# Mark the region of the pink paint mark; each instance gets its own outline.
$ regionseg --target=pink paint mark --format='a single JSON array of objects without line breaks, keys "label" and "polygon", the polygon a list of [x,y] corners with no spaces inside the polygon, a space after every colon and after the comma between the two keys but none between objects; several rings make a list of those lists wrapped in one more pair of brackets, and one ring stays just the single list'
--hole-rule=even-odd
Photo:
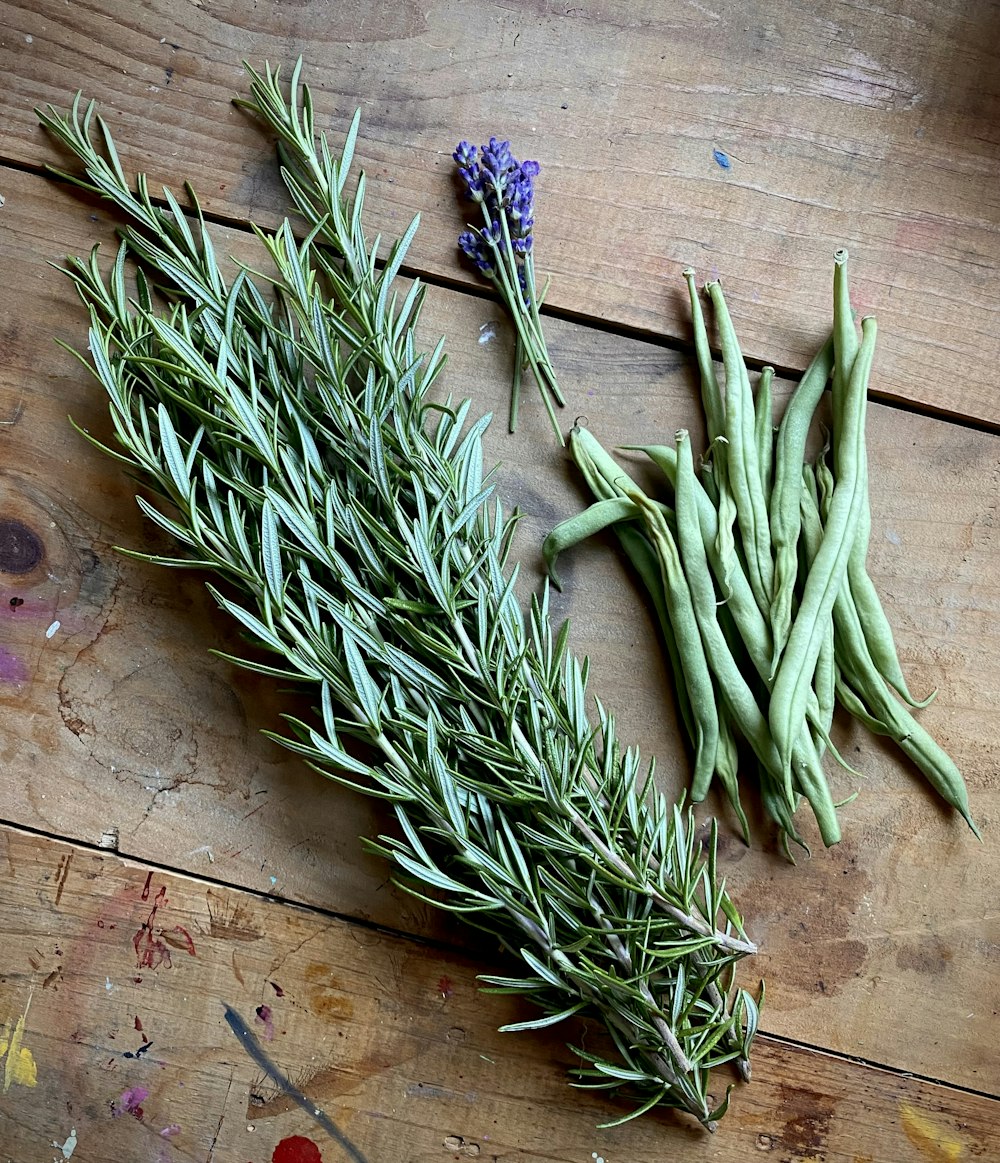
[{"label": "pink paint mark", "polygon": [[277,997],[283,997],[285,992],[281,986],[274,981],[270,981],[270,984],[274,991]]},{"label": "pink paint mark", "polygon": [[29,676],[27,668],[21,659],[4,648],[0,646],[0,682],[18,685],[26,682]]},{"label": "pink paint mark", "polygon": [[443,999],[447,1000],[452,997],[454,993],[453,984],[450,978],[446,976],[440,976],[438,983],[438,989]]},{"label": "pink paint mark", "polygon": [[154,873],[151,870],[147,875],[141,897],[142,901],[147,901],[149,897],[151,882]]},{"label": "pink paint mark", "polygon": [[322,1157],[319,1149],[313,1141],[302,1136],[295,1135],[281,1140],[273,1151],[271,1163],[322,1163]]},{"label": "pink paint mark", "polygon": [[256,1018],[264,1025],[264,1036],[267,1041],[272,1041],[274,1037],[274,1030],[272,1010],[270,1006],[263,1004],[256,1008]]},{"label": "pink paint mark", "polygon": [[158,1133],[162,1137],[168,1139],[180,1134],[181,1128],[179,1124],[171,1124],[165,1127]]},{"label": "pink paint mark", "polygon": [[124,1114],[129,1114],[141,1121],[143,1117],[143,1110],[141,1104],[149,1097],[149,1090],[141,1086],[127,1088],[112,1105],[112,1117],[119,1117]]}]

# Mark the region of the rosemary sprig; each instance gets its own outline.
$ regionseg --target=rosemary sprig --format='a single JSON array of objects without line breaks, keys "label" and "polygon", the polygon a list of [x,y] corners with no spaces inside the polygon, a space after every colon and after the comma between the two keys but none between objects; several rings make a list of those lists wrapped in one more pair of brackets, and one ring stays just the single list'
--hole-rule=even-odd
[{"label": "rosemary sprig", "polygon": [[[634,749],[621,749],[612,716],[598,703],[596,729],[587,717],[588,664],[567,653],[567,627],[552,632],[546,588],[525,617],[514,595],[517,571],[506,567],[514,527],[483,471],[482,439],[490,418],[469,422],[470,405],[430,394],[444,361],[442,340],[429,355],[418,355],[414,335],[424,289],[394,286],[417,220],[378,267],[379,239],[368,245],[362,226],[363,174],[350,201],[345,193],[358,118],[339,157],[314,131],[312,103],[297,66],[286,98],[276,72],[254,73],[252,110],[279,135],[286,185],[313,228],[298,242],[287,220],[273,235],[255,230],[274,273],[223,272],[192,189],[193,223],[167,189],[163,207],[154,203],[143,175],[132,192],[107,125],[76,97],[70,113],[37,112],[44,127],[81,162],[85,174],[64,177],[112,201],[128,220],[111,271],[102,271],[96,250],[64,268],[91,313],[87,364],[107,392],[118,447],[103,449],[141,474],[162,503],[136,498],[145,513],[184,547],[179,557],[136,556],[170,566],[196,566],[217,574],[216,600],[273,659],[230,658],[236,664],[301,683],[311,701],[280,740],[329,778],[391,804],[399,830],[369,843],[393,865],[402,887],[494,934],[522,964],[514,976],[484,975],[488,989],[528,997],[542,1014],[506,1029],[539,1029],[580,1013],[601,1020],[609,1035],[601,1049],[579,1050],[581,1083],[621,1093],[635,1105],[619,1122],[660,1105],[680,1108],[713,1129],[729,1100],[709,1101],[709,1070],[731,1060],[749,1077],[747,1054],[757,1028],[758,1004],[732,981],[735,963],[754,949],[716,871],[714,823],[702,851],[690,816],[667,804]],[[128,259],[138,264],[134,291],[125,280]]]}]

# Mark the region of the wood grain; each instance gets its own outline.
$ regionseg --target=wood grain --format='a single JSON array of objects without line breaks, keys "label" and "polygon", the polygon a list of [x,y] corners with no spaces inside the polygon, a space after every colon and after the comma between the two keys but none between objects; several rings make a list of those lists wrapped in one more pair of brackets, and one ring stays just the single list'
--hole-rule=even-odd
[{"label": "wood grain", "polygon": [[57,158],[33,122],[33,104],[64,104],[79,86],[102,103],[130,166],[147,169],[159,180],[192,177],[210,211],[270,220],[285,207],[265,140],[228,102],[247,87],[240,60],[288,62],[303,53],[321,123],[340,137],[356,105],[365,115],[359,155],[370,177],[371,227],[398,233],[418,208],[425,223],[410,261],[448,280],[464,279],[453,243],[461,220],[452,185],[450,152],[458,138],[501,133],[544,164],[538,210],[539,268],[552,273],[551,305],[653,335],[688,336],[678,274],[685,264],[724,280],[747,351],[760,360],[801,369],[822,337],[829,320],[829,263],[836,246],[855,252],[858,305],[879,314],[884,334],[877,391],[930,409],[1000,423],[989,369],[1000,357],[995,288],[1000,254],[1000,100],[995,56],[1000,17],[993,1],[902,0],[874,9],[843,0],[817,7],[810,0],[664,3],[624,0],[601,4],[398,3],[370,8],[358,0],[331,6],[319,0],[249,8],[240,0],[154,0],[139,10],[122,0],[67,5],[60,0],[0,3],[0,67],[5,78],[0,155],[31,166]]},{"label": "wood grain", "polygon": [[311,1141],[331,1160],[344,1157],[312,1121],[256,1067],[223,1020],[223,1002],[240,1014],[268,1055],[351,1140],[366,1159],[407,1163],[470,1159],[572,1163],[597,1158],[644,1163],[671,1157],[727,1163],[757,1158],[883,1163],[919,1158],[992,1159],[1000,1153],[998,1101],[762,1039],[754,1058],[754,1082],[735,1091],[733,1109],[714,1137],[669,1113],[610,1131],[595,1127],[620,1108],[565,1086],[564,1071],[573,1061],[559,1035],[498,1035],[495,1025],[524,1015],[515,1002],[477,994],[474,975],[495,962],[487,948],[470,960],[274,902],[4,827],[0,831],[0,926],[5,935],[0,984],[0,1022],[23,1023],[21,1051],[32,1055],[37,1084],[13,1083],[0,1094],[0,1141],[4,1158],[47,1161],[64,1142],[75,1140],[74,1163],[110,1163],[137,1159],[267,1163],[278,1144],[296,1135]]},{"label": "wood grain", "polygon": [[[452,928],[391,894],[382,864],[361,857],[356,837],[376,830],[381,820],[370,806],[309,774],[257,736],[288,704],[269,685],[209,659],[206,648],[238,646],[196,577],[143,567],[114,555],[111,545],[164,546],[138,519],[125,478],[70,431],[66,412],[99,435],[107,430],[98,393],[81,369],[50,342],[51,333],[80,343],[82,314],[45,257],[85,248],[108,229],[102,213],[29,175],[7,173],[0,279],[21,290],[0,364],[0,411],[16,422],[0,428],[0,518],[21,521],[47,554],[29,573],[0,573],[6,674],[0,693],[6,724],[1,756],[6,820],[197,874],[409,931],[460,939]],[[792,869],[766,844],[748,851],[727,832],[722,857],[732,887],[764,949],[758,963],[769,979],[767,1030],[996,1094],[1000,1085],[1000,1021],[994,961],[1000,947],[997,755],[1000,750],[1000,570],[995,521],[1000,499],[1000,437],[876,406],[870,420],[874,525],[871,567],[898,633],[904,665],[915,690],[941,689],[922,717],[963,766],[986,841],[982,849],[887,746],[839,723],[839,742],[865,774],[859,798],[845,813],[845,843]],[[677,795],[687,774],[653,623],[607,541],[568,555],[556,613],[572,617],[574,647],[593,661],[594,690],[617,710],[622,738],[659,757],[663,786]],[[698,427],[689,360],[678,353],[562,323],[553,332],[553,351],[574,405],[609,445],[669,436],[678,426]],[[537,402],[528,398],[516,439],[494,427],[488,452],[502,460],[501,493],[523,512],[524,594],[535,584],[541,535],[583,500]],[[451,359],[444,387],[460,394],[472,389],[478,407],[503,409],[510,340],[491,305],[443,290],[429,296],[424,333],[449,332]],[[846,796],[857,782],[832,770],[833,785]],[[243,249],[246,236],[222,231],[222,241]]]}]

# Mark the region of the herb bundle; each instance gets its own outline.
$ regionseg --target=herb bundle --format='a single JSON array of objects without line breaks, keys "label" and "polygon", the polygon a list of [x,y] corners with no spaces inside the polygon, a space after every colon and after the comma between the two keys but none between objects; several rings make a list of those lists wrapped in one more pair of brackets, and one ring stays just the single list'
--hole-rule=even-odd
[{"label": "herb bundle", "polygon": [[565,405],[547,348],[539,311],[545,292],[537,292],[534,263],[534,180],[541,170],[537,160],[518,161],[511,152],[510,143],[493,137],[478,149],[467,141],[460,142],[453,154],[464,197],[481,208],[482,226],[471,226],[458,237],[459,249],[496,289],[513,322],[517,334],[509,418],[509,431],[516,431],[522,377],[525,367],[530,368],[539,388],[548,416],[560,444],[565,443],[552,404]]},{"label": "herb bundle", "polygon": [[[628,446],[645,453],[667,478],[666,502],[649,498],[589,432],[577,426],[570,438],[570,450],[596,503],[554,529],[542,547],[552,577],[558,553],[611,525],[653,601],[674,676],[680,716],[695,757],[690,798],[699,803],[717,778],[749,841],[749,828],[740,797],[738,740],[753,753],[761,801],[787,848],[789,839],[805,847],[793,818],[803,797],[810,803],[825,845],[841,839],[837,810],[821,762],[826,749],[846,768],[829,737],[836,702],[876,733],[891,736],[976,833],[963,778],[954,763],[895,696],[918,708],[904,680],[892,632],[866,567],[871,522],[865,432],[867,392],[876,339],[875,318],[863,319],[861,341],[850,309],[846,250],[835,258],[832,336],[806,370],[776,429],[772,417],[772,367],[761,370],[755,397],[720,284],[707,284],[722,347],[724,381],[719,385],[693,271],[686,271],[709,446],[697,473],[688,432],[677,432],[674,445]],[[812,466],[805,460],[808,434],[828,381],[831,389],[832,440]]]},{"label": "herb bundle", "polygon": [[[535,1029],[578,1015],[599,1020],[608,1035],[579,1050],[578,1084],[620,1093],[633,1107],[619,1122],[660,1105],[680,1108],[712,1130],[729,1100],[709,1098],[709,1070],[731,1061],[749,1078],[748,1050],[757,1028],[757,1004],[733,983],[734,966],[754,949],[717,874],[715,825],[700,845],[690,816],[665,803],[635,750],[619,745],[613,716],[598,702],[596,727],[587,715],[588,666],[568,653],[566,627],[552,631],[546,590],[524,615],[514,594],[518,571],[506,565],[514,529],[482,467],[487,416],[470,423],[470,403],[435,398],[431,390],[443,365],[443,340],[429,355],[417,354],[415,334],[424,289],[395,282],[417,221],[378,264],[378,240],[369,246],[363,227],[364,177],[346,194],[358,116],[339,156],[315,130],[311,97],[299,80],[300,62],[286,96],[275,71],[253,72],[249,110],[277,135],[285,184],[311,229],[300,242],[287,221],[273,234],[255,231],[273,272],[265,276],[242,266],[224,273],[192,190],[193,221],[168,189],[159,207],[141,174],[132,192],[107,125],[77,98],[70,113],[38,112],[42,124],[83,166],[69,181],[109,199],[128,220],[111,270],[103,271],[96,252],[65,267],[90,313],[89,357],[77,352],[107,392],[117,445],[103,449],[142,476],[160,501],[136,498],[147,516],[179,542],[181,554],[145,560],[211,571],[221,581],[214,598],[271,657],[231,658],[234,663],[301,684],[310,702],[280,740],[329,778],[389,804],[397,829],[369,843],[391,863],[404,889],[492,933],[521,964],[513,974],[483,976],[489,990],[526,996],[542,1013],[506,1029]],[[129,259],[136,264],[134,289],[125,276]]]}]

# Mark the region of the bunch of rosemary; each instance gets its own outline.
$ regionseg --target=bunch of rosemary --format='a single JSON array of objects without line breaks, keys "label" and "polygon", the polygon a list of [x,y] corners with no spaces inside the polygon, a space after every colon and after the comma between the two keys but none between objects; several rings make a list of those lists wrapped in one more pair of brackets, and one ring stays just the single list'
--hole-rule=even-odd
[{"label": "bunch of rosemary", "polygon": [[[183,556],[147,560],[206,569],[220,578],[214,598],[274,659],[234,658],[232,662],[302,684],[312,701],[282,741],[326,776],[390,804],[399,829],[369,843],[392,864],[404,888],[490,932],[522,963],[514,974],[483,976],[493,991],[525,995],[542,1015],[505,1028],[533,1030],[578,1014],[598,1019],[609,1034],[600,1049],[578,1050],[580,1084],[623,1093],[634,1105],[619,1122],[662,1104],[688,1111],[711,1130],[729,1102],[709,1099],[709,1069],[731,1060],[749,1077],[748,1050],[757,1028],[758,1005],[732,982],[736,961],[754,950],[716,872],[714,823],[703,853],[689,816],[666,803],[634,750],[619,746],[613,717],[598,703],[596,728],[585,709],[588,666],[568,653],[566,627],[553,634],[545,591],[525,618],[514,594],[518,570],[505,566],[514,529],[483,472],[482,439],[490,418],[469,422],[470,405],[430,394],[443,362],[443,341],[428,355],[417,354],[414,332],[424,291],[395,285],[416,221],[379,266],[379,239],[369,246],[362,227],[364,176],[351,200],[346,193],[358,117],[339,157],[315,130],[311,98],[296,69],[287,98],[270,68],[253,76],[251,110],[278,136],[284,182],[311,229],[299,242],[287,221],[273,234],[255,231],[275,271],[265,277],[242,266],[224,275],[194,194],[192,223],[168,189],[158,207],[141,174],[132,192],[106,124],[76,99],[70,113],[38,112],[42,124],[84,167],[69,180],[110,200],[128,219],[113,267],[105,274],[96,256],[69,260],[66,270],[90,312],[89,362],[108,396],[118,447],[104,450],[141,474],[162,503],[137,498],[144,512],[183,546]],[[134,290],[125,279],[129,259],[137,265]]]}]

